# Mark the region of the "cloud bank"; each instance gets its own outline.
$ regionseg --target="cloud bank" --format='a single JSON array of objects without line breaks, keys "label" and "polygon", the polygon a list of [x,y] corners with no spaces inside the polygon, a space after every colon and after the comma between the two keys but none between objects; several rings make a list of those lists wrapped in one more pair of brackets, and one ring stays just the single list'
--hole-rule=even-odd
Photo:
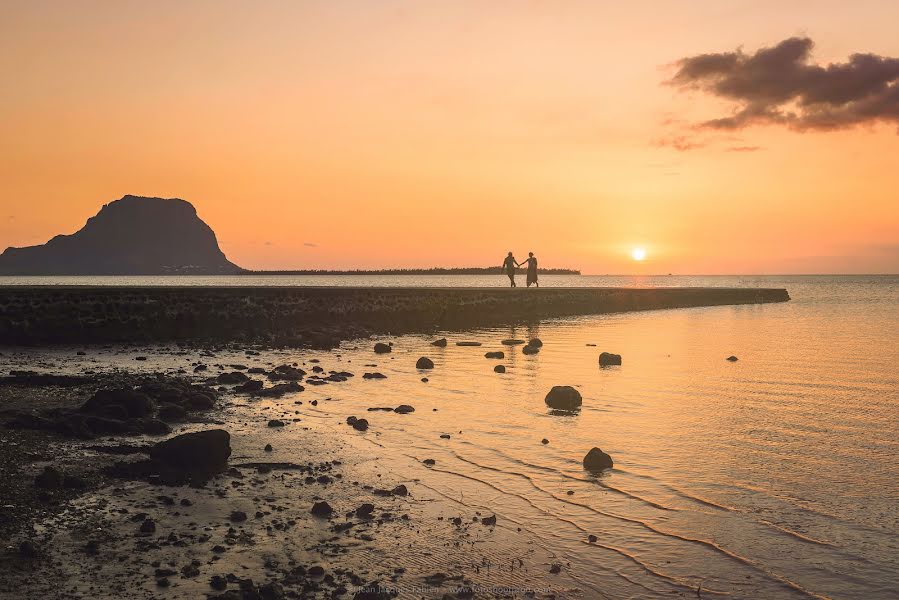
[{"label": "cloud bank", "polygon": [[830,130],[883,122],[899,125],[899,59],[872,54],[852,54],[847,61],[820,66],[811,62],[811,52],[815,43],[809,38],[794,37],[747,55],[740,49],[732,52],[704,54],[684,58],[676,62],[677,72],[667,83],[679,88],[699,91],[736,103],[732,115],[705,121],[700,127],[721,130],[736,130],[758,124],[779,124],[801,130]]}]

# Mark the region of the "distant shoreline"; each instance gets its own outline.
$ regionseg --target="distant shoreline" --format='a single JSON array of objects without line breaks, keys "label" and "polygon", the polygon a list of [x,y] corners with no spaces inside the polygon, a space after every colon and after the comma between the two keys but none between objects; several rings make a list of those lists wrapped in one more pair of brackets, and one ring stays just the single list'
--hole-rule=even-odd
[{"label": "distant shoreline", "polygon": [[[499,275],[503,274],[501,267],[471,267],[467,268],[443,268],[415,269],[333,270],[321,269],[299,270],[244,270],[237,275],[369,275]],[[559,275],[581,275],[580,270],[561,268],[548,268],[546,269],[538,269],[538,274]]]}]

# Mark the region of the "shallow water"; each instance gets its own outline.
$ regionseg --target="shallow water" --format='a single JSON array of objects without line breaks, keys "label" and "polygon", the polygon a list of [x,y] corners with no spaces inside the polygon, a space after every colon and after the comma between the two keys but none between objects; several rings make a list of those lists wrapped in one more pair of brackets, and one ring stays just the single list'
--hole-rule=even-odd
[{"label": "shallow water", "polygon": [[[448,348],[430,347],[431,336],[397,336],[391,355],[373,355],[370,341],[352,342],[333,352],[274,352],[250,359],[235,353],[234,362],[263,365],[320,358],[323,368],[356,373],[349,382],[308,388],[300,394],[304,423],[380,444],[379,460],[404,464],[432,457],[437,464],[414,475],[430,497],[497,514],[499,526],[518,527],[569,568],[585,597],[651,598],[678,593],[692,595],[701,583],[702,597],[775,598],[895,598],[899,585],[899,443],[896,433],[899,422],[899,277],[851,278],[767,278],[755,285],[786,286],[794,300],[781,304],[660,311],[549,321],[536,326],[447,333]],[[543,396],[555,384],[578,386],[585,400],[581,412],[572,416],[549,415]],[[156,369],[164,358],[134,364],[130,356],[96,352],[68,364]],[[581,468],[582,456],[595,445],[612,455],[616,467],[597,478]],[[501,339],[541,337],[545,345],[538,355],[500,345]],[[596,358],[603,349],[624,355],[622,367],[599,369]],[[350,414],[369,418],[371,430],[360,435],[340,423]],[[414,405],[412,415],[366,411],[367,407]],[[260,413],[293,403],[289,397],[255,405]],[[431,356],[436,368],[426,373],[413,368],[418,356]],[[382,371],[387,380],[362,380],[365,371]],[[503,361],[483,358],[489,350],[504,350]],[[480,340],[482,347],[455,347],[459,340]],[[303,431],[287,428],[278,435],[303,437]],[[198,357],[173,357],[181,367]],[[501,362],[508,373],[492,372]],[[232,362],[221,354],[215,362]]]}]

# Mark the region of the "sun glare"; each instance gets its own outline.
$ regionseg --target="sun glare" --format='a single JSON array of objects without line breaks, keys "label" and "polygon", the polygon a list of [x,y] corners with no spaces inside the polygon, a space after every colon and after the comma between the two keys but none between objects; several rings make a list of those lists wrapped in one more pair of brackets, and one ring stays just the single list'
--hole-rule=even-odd
[{"label": "sun glare", "polygon": [[646,249],[639,247],[632,249],[631,255],[634,260],[639,261],[643,261],[646,257]]}]

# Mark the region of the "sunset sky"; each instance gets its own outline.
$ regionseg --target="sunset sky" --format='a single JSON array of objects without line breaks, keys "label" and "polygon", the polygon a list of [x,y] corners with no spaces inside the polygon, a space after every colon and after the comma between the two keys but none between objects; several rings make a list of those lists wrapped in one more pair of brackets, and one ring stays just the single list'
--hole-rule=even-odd
[{"label": "sunset sky", "polygon": [[[105,203],[127,194],[185,198],[217,233],[225,254],[240,266],[259,269],[499,265],[508,249],[521,258],[533,250],[543,266],[574,267],[586,273],[899,273],[899,3],[894,0],[596,1],[147,1],[0,0],[0,247],[32,245],[76,230]],[[782,44],[776,61],[753,56]],[[636,247],[646,249],[646,260],[632,260]],[[875,55],[852,63],[854,53]]]}]

